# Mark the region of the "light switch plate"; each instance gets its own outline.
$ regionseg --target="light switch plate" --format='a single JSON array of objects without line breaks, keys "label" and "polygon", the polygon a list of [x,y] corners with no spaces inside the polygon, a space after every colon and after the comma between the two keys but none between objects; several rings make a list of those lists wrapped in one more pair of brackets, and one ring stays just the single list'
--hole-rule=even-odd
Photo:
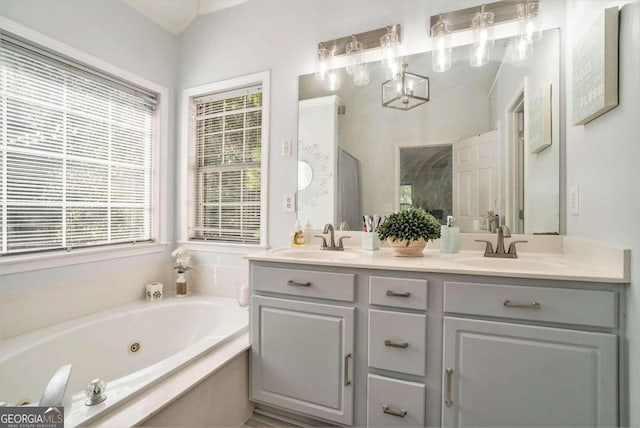
[{"label": "light switch plate", "polygon": [[292,154],[291,140],[285,140],[282,140],[282,147],[281,145],[282,151],[282,157],[290,157]]},{"label": "light switch plate", "polygon": [[291,213],[295,212],[295,194],[293,193],[284,193],[283,196],[283,212],[286,213]]},{"label": "light switch plate", "polygon": [[573,186],[569,188],[568,195],[568,208],[570,215],[577,216],[579,215],[579,207],[580,203],[579,196],[579,186]]}]

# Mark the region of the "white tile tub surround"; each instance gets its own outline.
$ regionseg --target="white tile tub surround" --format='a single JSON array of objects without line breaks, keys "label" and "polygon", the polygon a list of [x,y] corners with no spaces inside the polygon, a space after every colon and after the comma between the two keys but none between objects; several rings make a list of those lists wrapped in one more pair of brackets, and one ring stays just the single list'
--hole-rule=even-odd
[{"label": "white tile tub surround", "polygon": [[[70,363],[73,367],[65,402],[66,414],[65,423],[70,426],[88,422],[97,417],[103,417],[101,412],[129,401],[133,394],[180,369],[189,367],[190,362],[208,353],[221,344],[248,331],[248,312],[238,307],[235,300],[209,296],[190,296],[185,299],[167,298],[155,303],[148,303],[142,300],[89,316],[8,339],[0,342],[0,376],[3,380],[0,386],[1,401],[14,402],[23,398],[37,400],[52,373],[60,366]],[[98,376],[107,382],[107,400],[98,406],[84,407],[85,396],[83,390],[87,383]],[[140,343],[139,352],[131,353],[128,346],[135,342]]]},{"label": "white tile tub surround", "polygon": [[188,274],[188,286],[190,291],[194,291],[201,294],[206,294],[232,298],[236,299],[236,283],[239,282],[248,285],[248,262],[242,259],[241,255],[212,251],[205,251],[189,248],[190,254],[193,260],[193,268]]},{"label": "white tile tub surround", "polygon": [[164,297],[175,295],[175,286],[173,286],[172,268],[168,253],[164,252],[137,256],[133,258],[119,258],[90,264],[86,263],[34,271],[0,275],[0,339],[5,339],[31,331],[136,301],[145,299],[145,284],[158,281],[165,284]]}]

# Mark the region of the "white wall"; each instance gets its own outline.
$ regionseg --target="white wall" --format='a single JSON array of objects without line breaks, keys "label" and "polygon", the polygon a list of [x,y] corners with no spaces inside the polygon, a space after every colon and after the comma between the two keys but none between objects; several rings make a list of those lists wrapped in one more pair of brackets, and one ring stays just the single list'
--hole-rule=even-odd
[{"label": "white wall", "polygon": [[[620,21],[619,106],[584,126],[571,125],[572,109],[572,58],[567,57],[567,137],[566,146],[567,186],[580,185],[580,216],[567,216],[567,231],[569,235],[578,236],[631,248],[631,285],[628,290],[627,316],[630,375],[628,379],[630,386],[630,426],[640,426],[640,328],[640,239],[640,198],[638,194],[640,151],[640,125],[638,121],[640,117],[640,80],[638,76],[640,68],[640,3],[636,0],[622,8]],[[566,47],[569,53],[576,40],[604,8],[629,3],[622,1],[587,0],[568,0],[567,5],[567,16],[571,17],[567,24]]]},{"label": "white wall", "polygon": [[[0,15],[130,72],[170,89],[169,110],[169,158],[173,160],[174,110],[174,92],[177,74],[177,38],[117,0],[57,0],[53,1],[33,0],[1,0]],[[0,275],[0,339],[57,322],[77,317],[144,297],[143,284],[156,280],[163,281],[171,291],[172,272],[167,250],[156,253],[35,271]],[[173,162],[162,171],[168,178],[169,188],[162,198],[173,202]],[[166,219],[169,225],[173,225],[173,216],[171,211]],[[167,233],[167,240],[172,240],[173,229]]]}]

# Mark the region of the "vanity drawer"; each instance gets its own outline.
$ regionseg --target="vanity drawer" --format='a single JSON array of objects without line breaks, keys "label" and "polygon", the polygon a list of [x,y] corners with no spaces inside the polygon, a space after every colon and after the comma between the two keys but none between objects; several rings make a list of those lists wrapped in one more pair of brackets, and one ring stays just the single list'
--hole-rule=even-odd
[{"label": "vanity drawer", "polygon": [[422,376],[425,374],[426,356],[426,315],[418,314],[411,314],[369,309],[368,351],[369,367],[371,367]]},{"label": "vanity drawer", "polygon": [[427,280],[370,276],[369,303],[372,304],[411,309],[423,310],[427,310]]},{"label": "vanity drawer", "polygon": [[369,373],[367,383],[367,427],[423,427],[425,420],[425,384],[398,380],[370,374]]},{"label": "vanity drawer", "polygon": [[355,274],[336,273],[295,269],[289,269],[265,267],[253,267],[251,271],[253,290],[325,299],[354,302],[354,292]]},{"label": "vanity drawer", "polygon": [[568,289],[502,285],[445,282],[444,299],[444,311],[448,313],[455,313],[531,320],[613,328],[617,327],[617,298],[615,293],[609,291]]}]

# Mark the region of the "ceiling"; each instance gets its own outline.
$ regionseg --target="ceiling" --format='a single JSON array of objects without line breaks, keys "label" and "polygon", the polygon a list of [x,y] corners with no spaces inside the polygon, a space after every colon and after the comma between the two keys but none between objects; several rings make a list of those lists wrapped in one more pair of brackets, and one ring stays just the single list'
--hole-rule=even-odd
[{"label": "ceiling", "polygon": [[197,16],[212,13],[222,9],[229,8],[248,1],[249,0],[121,0],[130,7],[146,16],[167,30],[175,34],[182,32]]}]

